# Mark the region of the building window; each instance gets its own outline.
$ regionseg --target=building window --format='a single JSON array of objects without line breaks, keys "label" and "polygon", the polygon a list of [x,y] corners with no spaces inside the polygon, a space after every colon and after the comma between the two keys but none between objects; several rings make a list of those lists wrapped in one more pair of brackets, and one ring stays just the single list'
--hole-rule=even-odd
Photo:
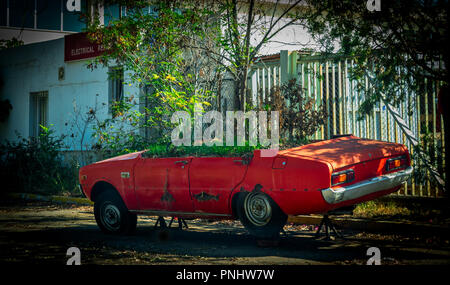
[{"label": "building window", "polygon": [[42,91],[40,92],[36,92],[30,93],[30,137],[38,137],[42,132],[41,126],[48,127],[48,91]]},{"label": "building window", "polygon": [[68,0],[0,0],[0,26],[7,26],[21,28],[40,29],[49,30],[64,31],[81,32],[86,26],[85,20],[82,15],[89,11],[87,8],[88,4],[88,0],[81,0],[81,11],[68,11],[66,5]]},{"label": "building window", "polygon": [[120,11],[121,13],[120,6],[117,4],[105,4],[104,11],[104,25],[106,26],[110,25],[111,22],[120,18]]},{"label": "building window", "polygon": [[110,67],[108,72],[109,80],[109,109],[110,113],[115,114],[114,110],[114,106],[117,106],[117,104],[123,101],[124,89],[124,72],[122,67]]},{"label": "building window", "polygon": [[[89,0],[80,0],[81,7],[81,11],[67,11],[67,0],[0,0],[0,26],[7,26],[12,27],[61,31],[82,32],[86,25],[86,15],[95,14],[94,12],[98,11],[101,23],[106,26],[110,25],[113,20],[126,16],[128,11],[126,7],[118,4],[105,3],[105,1],[99,2],[104,4],[103,9],[98,10],[97,1]],[[155,10],[155,6],[142,7],[144,14],[148,14],[157,15],[157,11]]]},{"label": "building window", "polygon": [[37,29],[56,30],[61,30],[61,9],[62,5],[58,2],[53,0],[38,0],[37,3],[36,13],[37,17]]},{"label": "building window", "polygon": [[24,28],[34,28],[34,19],[35,1],[25,0],[17,0],[13,1],[9,0],[9,14],[10,20],[9,24],[13,27]]}]

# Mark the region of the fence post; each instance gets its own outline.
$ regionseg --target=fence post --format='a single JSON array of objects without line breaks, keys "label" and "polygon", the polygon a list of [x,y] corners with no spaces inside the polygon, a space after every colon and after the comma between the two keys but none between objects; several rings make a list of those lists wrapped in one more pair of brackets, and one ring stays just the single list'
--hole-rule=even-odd
[{"label": "fence post", "polygon": [[294,79],[296,79],[298,74],[297,73],[297,69],[298,53],[295,51],[293,51],[289,53],[289,80]]},{"label": "fence post", "polygon": [[280,53],[280,81],[281,85],[285,84],[289,79],[289,54],[287,50],[281,50]]},{"label": "fence post", "polygon": [[281,84],[287,83],[288,81],[292,79],[297,78],[297,65],[298,55],[296,51],[292,51],[290,52],[286,50],[281,50],[280,53],[280,58],[281,80]]}]

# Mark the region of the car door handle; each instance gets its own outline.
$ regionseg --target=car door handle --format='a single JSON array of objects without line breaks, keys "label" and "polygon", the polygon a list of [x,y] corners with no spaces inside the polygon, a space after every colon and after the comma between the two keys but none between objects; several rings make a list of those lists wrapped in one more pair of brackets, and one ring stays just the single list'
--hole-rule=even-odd
[{"label": "car door handle", "polygon": [[185,165],[189,163],[188,162],[187,160],[181,160],[179,161],[175,161],[175,164],[180,164],[181,163]]}]

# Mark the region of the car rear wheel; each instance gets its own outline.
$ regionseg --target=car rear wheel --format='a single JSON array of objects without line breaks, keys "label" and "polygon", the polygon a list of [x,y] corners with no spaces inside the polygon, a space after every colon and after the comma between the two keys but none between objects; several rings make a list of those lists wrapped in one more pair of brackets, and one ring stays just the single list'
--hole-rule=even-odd
[{"label": "car rear wheel", "polygon": [[241,222],[250,233],[257,238],[266,239],[272,239],[278,237],[287,220],[287,217],[275,202],[267,195],[261,192],[252,192],[240,195],[238,199],[237,212],[239,218]]},{"label": "car rear wheel", "polygon": [[134,232],[136,228],[137,222],[137,218],[136,214],[130,213],[119,195],[111,191],[107,191],[100,194],[100,196],[96,200],[94,204],[94,213],[96,221],[99,227],[104,233],[111,234],[130,234]]}]

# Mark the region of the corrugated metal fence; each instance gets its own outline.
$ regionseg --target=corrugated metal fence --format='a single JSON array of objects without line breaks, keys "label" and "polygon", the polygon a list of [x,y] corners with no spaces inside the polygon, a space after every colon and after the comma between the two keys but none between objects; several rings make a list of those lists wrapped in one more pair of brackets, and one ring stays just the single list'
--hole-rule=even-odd
[{"label": "corrugated metal fence", "polygon": [[[328,115],[328,119],[325,125],[321,126],[311,139],[327,139],[336,134],[353,134],[359,137],[401,143],[406,145],[410,151],[414,151],[412,146],[398,126],[382,101],[378,102],[370,115],[366,115],[359,119],[358,109],[364,100],[364,92],[358,92],[355,82],[350,79],[349,70],[353,63],[350,59],[340,59],[326,60],[318,56],[301,56],[296,52],[281,51],[279,56],[256,63],[249,74],[248,83],[251,100],[254,105],[264,101],[269,94],[272,87],[280,85],[295,77],[303,87],[307,96],[315,98],[316,106],[325,105]],[[437,94],[440,82],[423,81],[425,87],[422,92],[416,92],[409,90],[405,101],[399,106],[397,110],[423,148],[429,153],[435,168],[442,173],[445,164],[443,119],[437,108]],[[441,197],[443,193],[428,179],[424,182],[419,182],[412,178],[405,186],[393,195],[412,196]],[[363,83],[366,87],[371,88],[367,77]],[[417,168],[418,162],[413,161]],[[429,174],[425,170],[425,175]]]}]

